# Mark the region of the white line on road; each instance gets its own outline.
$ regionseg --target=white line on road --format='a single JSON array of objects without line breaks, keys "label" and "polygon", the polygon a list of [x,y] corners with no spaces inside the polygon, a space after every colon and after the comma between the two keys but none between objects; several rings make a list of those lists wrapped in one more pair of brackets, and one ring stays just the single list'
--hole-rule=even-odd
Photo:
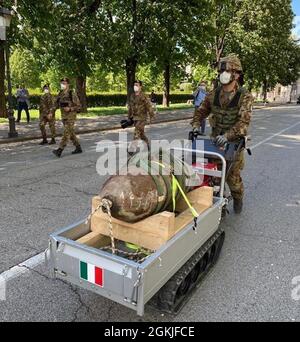
[{"label": "white line on road", "polygon": [[[0,279],[5,279],[3,280],[8,281],[16,278],[26,273],[44,263],[45,259],[45,251],[25,261],[0,274]],[[299,125],[300,125],[300,121],[277,133],[262,141],[251,147],[252,150],[262,145],[276,137],[289,130]]]},{"label": "white line on road", "polygon": [[252,150],[262,145],[276,137],[289,130],[299,125],[300,123],[300,121],[292,125],[285,129],[284,129],[277,133],[267,138],[253,146],[251,146],[251,148]]},{"label": "white line on road", "polygon": [[0,279],[1,279],[7,282],[20,276],[26,273],[44,263],[45,259],[45,251],[41,253],[33,257],[32,257],[25,261],[0,274]]}]

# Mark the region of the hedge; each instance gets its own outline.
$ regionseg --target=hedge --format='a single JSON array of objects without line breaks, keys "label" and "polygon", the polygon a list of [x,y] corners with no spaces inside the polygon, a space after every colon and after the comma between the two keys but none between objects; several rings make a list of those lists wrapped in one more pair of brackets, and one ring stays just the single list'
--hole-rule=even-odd
[{"label": "hedge", "polygon": [[[106,94],[100,93],[102,94],[88,94],[87,96],[88,108],[100,107],[121,106],[125,106],[127,101],[127,94]],[[181,94],[170,94],[170,102],[174,104],[185,103],[189,100],[193,99],[193,96],[190,94],[183,93]],[[40,99],[41,95],[30,95],[30,108],[39,108]],[[157,94],[158,103],[162,105],[163,98],[163,94]],[[15,108],[17,103],[14,96],[14,102]]]}]

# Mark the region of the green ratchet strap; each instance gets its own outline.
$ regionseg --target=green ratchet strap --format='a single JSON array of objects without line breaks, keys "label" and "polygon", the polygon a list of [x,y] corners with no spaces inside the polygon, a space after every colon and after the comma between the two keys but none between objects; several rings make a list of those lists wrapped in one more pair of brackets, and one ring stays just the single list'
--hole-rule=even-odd
[{"label": "green ratchet strap", "polygon": [[183,190],[180,185],[178,181],[174,175],[172,175],[172,180],[173,204],[173,210],[175,213],[176,207],[176,198],[177,190],[179,189],[186,203],[190,209],[194,217],[197,218],[199,215],[195,209],[191,204]]},{"label": "green ratchet strap", "polygon": [[126,247],[136,252],[140,252],[145,254],[146,255],[150,255],[151,253],[151,252],[144,249],[137,245],[131,243],[125,242]]}]

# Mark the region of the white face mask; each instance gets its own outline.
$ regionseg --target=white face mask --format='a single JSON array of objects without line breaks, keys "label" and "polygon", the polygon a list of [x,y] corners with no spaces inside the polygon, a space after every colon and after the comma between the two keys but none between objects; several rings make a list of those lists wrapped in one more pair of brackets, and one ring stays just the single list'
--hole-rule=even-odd
[{"label": "white face mask", "polygon": [[135,92],[139,92],[140,88],[138,86],[134,86],[134,90]]},{"label": "white face mask", "polygon": [[61,84],[61,89],[64,90],[68,87],[64,84]]},{"label": "white face mask", "polygon": [[232,73],[225,71],[220,75],[220,80],[221,84],[226,85],[228,85],[232,80]]},{"label": "white face mask", "polygon": [[47,94],[49,93],[49,89],[44,89],[44,93]]}]

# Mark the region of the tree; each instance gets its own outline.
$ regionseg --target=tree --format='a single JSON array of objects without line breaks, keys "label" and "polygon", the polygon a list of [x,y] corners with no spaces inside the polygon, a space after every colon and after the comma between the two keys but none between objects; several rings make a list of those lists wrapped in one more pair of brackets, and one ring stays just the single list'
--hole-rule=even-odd
[{"label": "tree", "polygon": [[[101,4],[101,0],[66,0],[62,1],[56,0],[46,0],[42,2],[29,0],[20,2],[18,8],[20,21],[22,25],[21,34],[24,37],[29,35],[34,38],[30,41],[31,47],[39,57],[44,66],[52,64],[64,76],[74,77],[76,81],[76,89],[81,102],[83,111],[87,111],[86,90],[86,77],[91,71],[91,67],[93,61],[96,33],[95,25],[97,12]],[[19,43],[24,45],[24,40],[22,38]]]},{"label": "tree", "polygon": [[150,39],[150,46],[148,54],[150,58],[155,60],[158,73],[163,71],[164,79],[164,105],[169,106],[171,74],[175,72],[180,73],[184,76],[185,66],[195,59],[201,58],[203,64],[207,59],[207,55],[204,42],[209,38],[211,30],[207,22],[210,10],[209,1],[202,1],[200,6],[199,1],[189,1],[188,6],[186,1],[179,0],[175,0],[171,2],[166,1],[152,2],[152,33]]},{"label": "tree", "polygon": [[[265,97],[268,89],[274,87],[287,74],[298,77],[299,50],[296,45],[292,42],[290,37],[293,24],[293,14],[290,0],[275,0],[268,2],[261,0],[242,0],[224,1],[214,0],[213,20],[215,23],[215,40],[212,48],[212,65],[216,66],[222,56],[229,53],[236,53],[241,57],[246,80],[250,88],[263,86]],[[294,77],[289,77],[290,81]]]},{"label": "tree", "polygon": [[105,65],[107,69],[116,73],[125,71],[126,76],[128,100],[133,92],[133,87],[138,65],[143,63],[147,49],[149,36],[151,33],[151,6],[154,1],[122,0],[104,0],[100,9],[98,19],[98,24],[99,36],[105,32],[105,36],[102,36],[102,40],[98,41],[102,48],[97,50],[97,58],[98,62]]},{"label": "tree", "polygon": [[10,58],[11,64],[11,71],[12,75],[11,75],[15,85],[25,83],[28,88],[37,88],[41,86],[41,78],[40,80],[41,73],[41,69],[39,65],[31,51],[22,49],[15,49]]},{"label": "tree", "polygon": [[[242,60],[245,74],[250,88],[262,85],[265,99],[268,91],[267,90],[274,87],[280,80],[282,75],[290,68],[289,61],[293,54],[297,52],[296,46],[291,42],[291,32],[293,25],[293,15],[290,0],[274,0],[271,2],[266,2],[262,0],[252,0],[250,1],[244,1],[237,13],[237,19],[235,23],[231,25],[230,36],[226,49],[228,51],[234,51],[238,53]],[[298,77],[297,68],[289,71]]]},{"label": "tree", "polygon": [[200,81],[204,80],[208,82],[209,84],[213,82],[213,81],[216,77],[216,71],[211,66],[207,65],[198,65],[194,67],[193,72],[193,85],[196,87]]}]

